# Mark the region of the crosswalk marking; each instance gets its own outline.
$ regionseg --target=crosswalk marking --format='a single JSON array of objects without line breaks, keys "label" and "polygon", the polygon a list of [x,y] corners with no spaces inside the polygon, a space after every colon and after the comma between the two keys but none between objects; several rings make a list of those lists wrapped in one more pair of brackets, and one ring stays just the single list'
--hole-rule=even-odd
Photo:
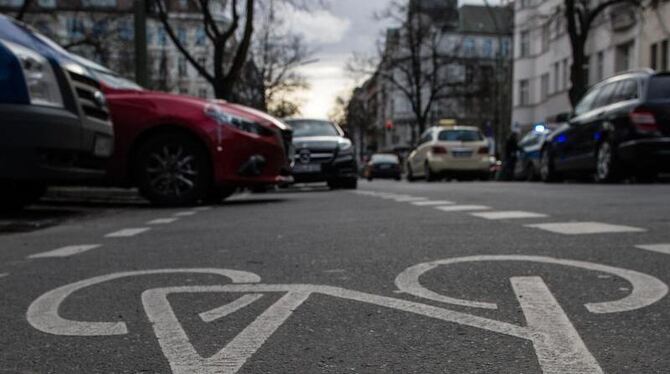
[{"label": "crosswalk marking", "polygon": [[666,254],[670,255],[670,243],[665,243],[661,244],[654,244],[640,245],[636,245],[636,248]]},{"label": "crosswalk marking", "polygon": [[535,228],[555,233],[570,235],[594,234],[609,233],[640,232],[647,231],[643,229],[629,226],[616,225],[596,222],[566,222],[564,223],[551,223],[526,225],[526,227]]},{"label": "crosswalk marking", "polygon": [[492,220],[517,219],[530,218],[544,218],[548,216],[545,214],[537,213],[522,211],[494,211],[492,212],[485,212],[471,213],[471,215],[481,218]]},{"label": "crosswalk marking", "polygon": [[102,245],[98,244],[94,244],[90,245],[78,245],[68,246],[53,250],[41,253],[31,255],[27,258],[33,259],[40,258],[50,258],[67,257],[75,255],[94,249],[98,248]]},{"label": "crosswalk marking", "polygon": [[404,197],[395,199],[397,202],[414,202],[427,200],[427,198],[421,197]]},{"label": "crosswalk marking", "polygon": [[453,205],[454,203],[455,202],[444,200],[429,200],[427,201],[418,201],[412,202],[413,205],[420,206],[428,206],[447,205]]},{"label": "crosswalk marking", "polygon": [[105,237],[110,238],[117,238],[130,237],[135,236],[148,231],[151,229],[147,228],[130,228],[128,229],[124,229],[105,235]]},{"label": "crosswalk marking", "polygon": [[439,206],[434,208],[445,212],[453,212],[472,211],[487,210],[491,209],[491,208],[487,206],[477,205],[453,205],[449,206]]},{"label": "crosswalk marking", "polygon": [[147,224],[152,225],[157,225],[168,224],[173,223],[179,219],[177,218],[159,218],[161,219],[157,219],[147,222]]},{"label": "crosswalk marking", "polygon": [[194,211],[185,211],[183,212],[179,212],[173,215],[176,217],[185,217],[192,216],[198,213]]}]

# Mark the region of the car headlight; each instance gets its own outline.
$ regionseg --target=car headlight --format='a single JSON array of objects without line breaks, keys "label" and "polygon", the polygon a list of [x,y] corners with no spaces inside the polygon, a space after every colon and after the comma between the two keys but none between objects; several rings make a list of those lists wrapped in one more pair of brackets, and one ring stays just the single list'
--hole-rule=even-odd
[{"label": "car headlight", "polygon": [[40,105],[58,107],[64,107],[63,100],[58,82],[52,66],[46,58],[36,52],[22,46],[10,42],[4,41],[4,45],[16,56],[20,63],[32,106],[33,105]]},{"label": "car headlight", "polygon": [[242,131],[254,134],[268,136],[273,134],[272,131],[257,123],[226,112],[219,105],[213,104],[208,104],[203,111],[205,115],[213,120],[217,124],[221,126],[227,126]]},{"label": "car headlight", "polygon": [[338,140],[338,148],[340,153],[351,153],[353,150],[353,146],[352,142],[348,139],[342,139]]}]

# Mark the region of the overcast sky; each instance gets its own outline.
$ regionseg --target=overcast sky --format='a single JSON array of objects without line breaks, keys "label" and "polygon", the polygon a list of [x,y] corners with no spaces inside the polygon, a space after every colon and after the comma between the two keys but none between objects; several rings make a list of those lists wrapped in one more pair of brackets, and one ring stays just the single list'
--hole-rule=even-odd
[{"label": "overcast sky", "polygon": [[311,86],[310,90],[300,95],[304,101],[302,109],[305,117],[326,118],[331,110],[337,96],[351,90],[355,85],[352,78],[345,72],[345,65],[354,52],[374,54],[376,50],[376,42],[388,25],[374,19],[374,14],[388,6],[389,0],[333,0],[328,9],[310,13],[295,12],[290,15],[289,23],[295,31],[303,34],[310,46],[317,49],[315,56],[318,62],[304,66],[300,69],[307,77]]}]

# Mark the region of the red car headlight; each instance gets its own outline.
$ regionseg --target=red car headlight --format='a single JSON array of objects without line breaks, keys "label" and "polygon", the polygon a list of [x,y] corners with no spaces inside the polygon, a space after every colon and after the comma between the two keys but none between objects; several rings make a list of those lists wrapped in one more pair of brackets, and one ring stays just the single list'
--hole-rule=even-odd
[{"label": "red car headlight", "polygon": [[273,132],[269,129],[251,120],[240,117],[226,112],[219,106],[215,104],[208,104],[204,109],[204,114],[211,119],[217,124],[221,126],[227,126],[242,131],[258,135],[267,136],[273,135]]}]

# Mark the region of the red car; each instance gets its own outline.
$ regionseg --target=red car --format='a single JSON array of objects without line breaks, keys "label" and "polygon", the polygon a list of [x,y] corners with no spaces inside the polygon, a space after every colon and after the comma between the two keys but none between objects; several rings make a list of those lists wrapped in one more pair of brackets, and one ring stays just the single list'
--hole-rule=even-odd
[{"label": "red car", "polygon": [[239,187],[259,188],[264,186],[291,183],[290,164],[292,130],[276,118],[251,108],[222,101],[209,101],[198,98],[144,90],[137,85],[90,61],[82,59],[82,63],[102,82],[102,89],[106,96],[115,130],[115,151],[108,168],[108,175],[111,184],[122,186],[137,186],[144,197],[157,205],[174,205],[193,204],[201,201],[216,202],[228,197]]}]

